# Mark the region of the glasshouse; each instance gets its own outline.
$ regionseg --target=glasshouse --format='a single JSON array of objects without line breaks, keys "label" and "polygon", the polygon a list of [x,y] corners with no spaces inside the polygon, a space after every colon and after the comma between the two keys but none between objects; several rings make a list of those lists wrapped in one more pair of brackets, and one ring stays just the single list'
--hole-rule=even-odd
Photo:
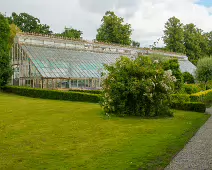
[{"label": "glasshouse", "polygon": [[80,41],[66,39],[61,37],[47,36],[23,33],[16,36],[14,45],[12,49],[12,63],[14,71],[12,79],[12,85],[21,86],[27,86],[35,88],[62,89],[78,88],[85,89],[101,89],[101,74],[105,64],[109,64],[113,63],[121,56],[125,56],[133,58],[137,57],[140,54],[146,55],[154,53],[160,54],[171,57],[177,57],[179,60],[181,72],[189,72],[193,75],[196,68],[188,59],[186,56],[169,53],[164,53],[157,51],[146,49],[129,47],[98,43],[98,42],[80,40]]}]

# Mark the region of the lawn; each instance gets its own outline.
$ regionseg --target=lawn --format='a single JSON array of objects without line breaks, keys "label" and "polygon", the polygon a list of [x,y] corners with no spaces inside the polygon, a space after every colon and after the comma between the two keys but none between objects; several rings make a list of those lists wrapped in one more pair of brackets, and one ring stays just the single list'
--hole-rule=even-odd
[{"label": "lawn", "polygon": [[194,134],[201,125],[208,119],[209,115],[199,113],[180,111],[175,111],[174,118],[149,119],[108,117],[103,114],[101,109],[98,104],[35,99],[8,94],[0,93],[0,170],[24,170],[33,169],[42,170],[46,169],[51,170],[68,170],[73,169],[81,170],[109,169],[107,170],[144,169],[162,169],[168,164],[171,159],[185,144]]}]

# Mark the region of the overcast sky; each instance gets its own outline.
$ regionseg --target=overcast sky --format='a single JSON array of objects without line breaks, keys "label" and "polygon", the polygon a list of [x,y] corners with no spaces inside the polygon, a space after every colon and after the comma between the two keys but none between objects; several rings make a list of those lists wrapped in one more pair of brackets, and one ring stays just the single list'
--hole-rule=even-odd
[{"label": "overcast sky", "polygon": [[97,28],[100,26],[102,17],[107,10],[111,10],[115,11],[117,15],[125,18],[125,22],[130,23],[134,29],[132,39],[141,42],[142,47],[152,45],[154,41],[163,35],[164,24],[170,17],[175,16],[179,18],[185,24],[192,22],[205,31],[212,31],[212,0],[0,0],[0,12],[9,15],[13,12],[19,13],[24,12],[28,13],[40,19],[41,23],[50,25],[52,30],[55,32],[61,32],[65,26],[83,30],[83,38],[91,40],[95,38]]}]

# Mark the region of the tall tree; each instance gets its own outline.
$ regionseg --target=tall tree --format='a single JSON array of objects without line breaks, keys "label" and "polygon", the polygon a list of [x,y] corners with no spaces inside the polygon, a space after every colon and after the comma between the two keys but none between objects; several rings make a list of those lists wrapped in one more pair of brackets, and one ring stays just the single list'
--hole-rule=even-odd
[{"label": "tall tree", "polygon": [[21,32],[20,28],[18,28],[15,24],[11,24],[10,27],[10,39],[9,43],[10,47],[11,48],[14,42],[14,37],[15,39],[16,34]]},{"label": "tall tree", "polygon": [[201,59],[203,56],[207,56],[210,55],[209,50],[210,46],[209,48],[209,43],[208,39],[207,34],[203,32],[203,30],[197,28],[197,32],[198,32],[197,36],[199,40],[199,44],[201,51]]},{"label": "tall tree", "polygon": [[205,36],[207,40],[208,44],[208,54],[209,56],[212,55],[212,30],[211,32],[205,33]]},{"label": "tall tree", "polygon": [[20,31],[27,32],[31,32],[45,34],[50,34],[53,32],[51,31],[50,30],[50,26],[49,26],[45,24],[41,24],[39,19],[33,16],[26,13],[20,13],[19,15],[14,12],[13,12],[11,17],[8,18],[10,24],[14,23],[16,25],[22,30]]},{"label": "tall tree", "polygon": [[179,19],[175,17],[173,17],[169,19],[165,24],[164,36],[163,39],[167,49],[173,52],[185,53],[185,48],[183,44],[184,40],[183,25]]},{"label": "tall tree", "polygon": [[185,52],[188,57],[190,61],[196,65],[199,59],[208,54],[208,43],[206,34],[203,33],[203,30],[202,30],[198,28],[192,23],[191,23],[184,26],[184,43],[186,50]]},{"label": "tall tree", "polygon": [[79,30],[73,29],[72,27],[70,28],[65,27],[64,33],[63,31],[60,35],[62,35],[64,37],[71,38],[80,39],[82,34],[83,34],[83,32]]},{"label": "tall tree", "polygon": [[200,55],[201,51],[199,44],[199,40],[197,35],[197,33],[198,35],[197,30],[195,25],[191,23],[192,24],[188,24],[184,26],[184,43],[186,50],[186,55],[190,58],[188,59],[194,63],[194,64],[197,63],[198,59]]},{"label": "tall tree", "polygon": [[12,71],[10,63],[11,60],[10,55],[10,43],[9,45],[10,39],[10,29],[8,21],[0,12],[0,87],[6,85],[10,77],[11,77]]},{"label": "tall tree", "polygon": [[130,37],[132,33],[131,25],[129,24],[124,24],[124,19],[115,15],[115,13],[111,11],[107,11],[103,17],[101,21],[102,21],[102,23],[100,27],[97,31],[96,40],[98,41],[110,43],[114,43],[126,45],[131,45],[131,39]]}]

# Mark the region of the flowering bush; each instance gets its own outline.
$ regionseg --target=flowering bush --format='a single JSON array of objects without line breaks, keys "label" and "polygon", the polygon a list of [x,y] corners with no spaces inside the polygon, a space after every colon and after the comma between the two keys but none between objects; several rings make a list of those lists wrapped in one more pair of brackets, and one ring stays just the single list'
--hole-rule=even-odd
[{"label": "flowering bush", "polygon": [[154,116],[172,116],[172,113],[169,108],[170,102],[170,96],[173,91],[174,87],[174,82],[176,82],[176,78],[172,74],[171,70],[164,71],[162,63],[158,61],[152,61],[149,57],[145,57],[141,56],[134,60],[127,57],[122,57],[118,59],[116,63],[112,65],[105,65],[106,71],[103,77],[103,94],[101,104],[105,112],[114,114],[123,115],[143,116],[147,117]]},{"label": "flowering bush", "polygon": [[166,70],[172,70],[173,77],[174,76],[175,76],[177,81],[174,82],[175,88],[175,92],[180,92],[182,90],[183,82],[183,75],[180,69],[180,65],[179,64],[178,59],[169,59],[171,60],[164,61],[163,64],[163,69]]}]

